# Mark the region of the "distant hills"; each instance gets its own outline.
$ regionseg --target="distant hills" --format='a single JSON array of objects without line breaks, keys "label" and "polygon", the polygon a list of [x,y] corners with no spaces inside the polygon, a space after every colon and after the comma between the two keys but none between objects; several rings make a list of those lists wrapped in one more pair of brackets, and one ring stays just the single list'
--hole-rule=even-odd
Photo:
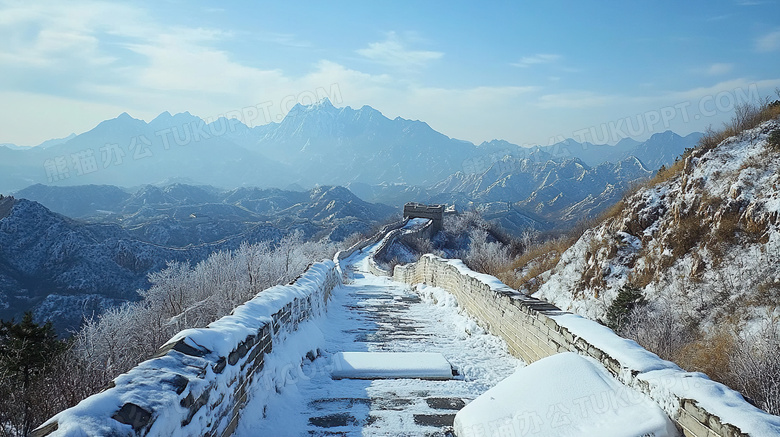
[{"label": "distant hills", "polygon": [[394,208],[364,202],[343,187],[319,187],[308,192],[247,188],[225,191],[206,186],[172,184],[165,186],[145,186],[129,192],[113,186],[84,186],[62,187],[35,185],[0,200],[0,319],[20,318],[21,312],[32,308],[39,320],[52,320],[61,332],[79,326],[83,317],[140,297],[135,290],[148,288],[147,274],[165,268],[168,261],[199,262],[215,251],[235,249],[243,242],[277,241],[289,232],[301,232],[305,238],[322,237],[340,241],[355,232],[368,230],[375,222],[384,220],[398,211]]},{"label": "distant hills", "polygon": [[577,159],[591,167],[607,162],[615,163],[631,156],[638,158],[646,169],[653,171],[662,165],[671,163],[685,148],[695,144],[699,134],[682,137],[670,132],[654,135],[643,143],[626,138],[614,146],[579,143],[571,139],[554,145],[525,148],[500,140],[477,144],[450,138],[434,130],[424,122],[397,118],[391,120],[369,106],[336,108],[326,99],[314,105],[296,105],[281,122],[250,128],[237,120],[221,118],[209,123],[186,112],[174,115],[164,112],[147,124],[124,113],[114,119],[104,121],[88,132],[46,142],[36,147],[16,149],[0,146],[0,192],[12,192],[37,183],[62,186],[95,184],[134,187],[174,180],[226,188],[249,186],[284,188],[292,185],[307,188],[319,185],[401,184],[428,189],[456,173],[481,173],[506,156],[538,161]]},{"label": "distant hills", "polygon": [[430,203],[443,203],[455,205],[457,209],[478,209],[488,220],[497,220],[508,232],[518,234],[527,228],[546,230],[571,226],[580,220],[595,216],[619,200],[627,188],[636,181],[647,178],[653,174],[636,157],[630,156],[616,163],[607,162],[591,167],[577,158],[558,161],[553,160],[539,161],[535,159],[506,156],[480,173],[456,172],[428,189],[400,184],[387,184],[376,186],[350,185],[350,189],[370,200],[394,199],[397,203],[416,199]]}]

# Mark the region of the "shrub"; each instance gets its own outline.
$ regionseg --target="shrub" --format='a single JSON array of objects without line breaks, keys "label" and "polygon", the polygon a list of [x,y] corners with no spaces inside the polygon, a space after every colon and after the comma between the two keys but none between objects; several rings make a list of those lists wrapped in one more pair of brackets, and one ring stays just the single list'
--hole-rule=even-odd
[{"label": "shrub", "polygon": [[686,319],[667,301],[655,301],[646,305],[635,306],[617,334],[634,340],[648,350],[655,353],[663,359],[673,360],[684,346],[694,340],[696,336],[696,324],[691,320]]},{"label": "shrub", "polygon": [[707,233],[708,229],[704,225],[700,217],[692,213],[681,218],[671,230],[667,243],[672,250],[674,259],[678,259],[684,255],[699,243]]},{"label": "shrub", "polygon": [[780,117],[780,104],[776,101],[770,103],[769,99],[765,99],[757,104],[747,103],[736,106],[734,115],[730,122],[725,123],[722,130],[716,131],[709,126],[699,142],[698,147],[705,150],[709,150],[715,147],[728,137],[744,135],[745,131],[752,129],[759,125],[760,123]]},{"label": "shrub", "polygon": [[711,379],[726,383],[730,382],[730,359],[735,347],[735,335],[729,328],[723,327],[729,324],[723,324],[711,335],[703,336],[690,343],[685,345],[675,355],[675,362],[681,367],[687,370],[702,372],[708,375]]},{"label": "shrub", "polygon": [[[529,246],[526,251],[506,267],[505,271],[497,276],[506,284],[513,288],[517,289],[524,288],[526,292],[531,293],[536,292],[541,285],[541,281],[538,280],[538,276],[556,266],[559,261],[561,256],[576,240],[576,234],[570,237],[560,237],[544,242]],[[519,276],[514,272],[521,272]]]},{"label": "shrub", "polygon": [[608,308],[606,315],[606,325],[617,332],[621,330],[627,321],[630,314],[637,308],[648,304],[640,289],[630,284],[627,284],[622,287],[617,296]]},{"label": "shrub", "polygon": [[489,235],[487,231],[476,229],[469,232],[470,240],[469,248],[465,253],[463,260],[466,265],[473,270],[495,276],[499,275],[507,270],[507,268],[513,261],[511,256],[509,247],[498,241],[489,241]]},{"label": "shrub", "polygon": [[780,129],[776,129],[771,132],[769,136],[768,135],[767,143],[772,150],[776,151],[780,151]]}]

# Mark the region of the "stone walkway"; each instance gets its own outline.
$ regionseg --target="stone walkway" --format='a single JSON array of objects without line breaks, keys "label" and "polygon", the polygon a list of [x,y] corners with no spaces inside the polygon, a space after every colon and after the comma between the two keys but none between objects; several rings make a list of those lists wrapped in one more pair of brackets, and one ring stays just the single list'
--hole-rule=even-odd
[{"label": "stone walkway", "polygon": [[[252,435],[296,436],[444,436],[446,427],[452,424],[455,413],[468,402],[514,371],[519,362],[508,354],[501,340],[486,334],[471,321],[458,313],[449,295],[443,296],[438,290],[438,306],[428,292],[422,297],[406,285],[368,274],[365,268],[365,259],[356,259],[350,274],[352,283],[334,290],[327,316],[317,322],[325,338],[320,357],[306,363],[299,382],[287,387],[269,403],[265,418],[243,419],[237,436],[248,435],[247,430],[253,430]],[[458,375],[451,381],[431,381],[412,379],[367,380],[331,380],[329,367],[331,354],[344,351],[440,352],[449,360]]]}]

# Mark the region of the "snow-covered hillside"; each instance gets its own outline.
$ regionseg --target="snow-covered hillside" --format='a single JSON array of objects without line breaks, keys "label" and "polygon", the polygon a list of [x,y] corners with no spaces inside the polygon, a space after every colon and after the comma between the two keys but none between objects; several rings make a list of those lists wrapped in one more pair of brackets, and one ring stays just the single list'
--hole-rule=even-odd
[{"label": "snow-covered hillside", "polygon": [[731,137],[712,150],[697,150],[685,159],[680,172],[657,184],[640,189],[623,201],[623,209],[588,231],[565,253],[537,294],[564,308],[594,318],[600,318],[621,287],[628,283],[643,289],[649,300],[668,300],[673,305],[698,313],[706,323],[717,323],[720,317],[735,312],[745,320],[762,317],[780,301],[780,221],[778,217],[780,210],[780,154],[766,143],[767,134],[780,126],[780,122],[772,121],[745,133],[740,137]]},{"label": "snow-covered hillside", "polygon": [[[535,294],[565,309],[609,324],[610,306],[614,312],[616,298],[628,289],[642,296],[628,311],[627,319],[615,328],[622,334],[636,339],[645,346],[691,370],[703,371],[752,396],[764,409],[780,411],[776,399],[752,392],[749,385],[759,382],[780,391],[780,377],[775,350],[780,348],[780,334],[777,329],[780,318],[780,144],[768,140],[773,132],[776,139],[780,120],[774,119],[724,140],[715,147],[698,147],[683,157],[681,161],[626,197],[594,227],[586,231],[564,252],[555,266],[538,277],[544,282]],[[746,365],[766,374],[745,377]]]}]

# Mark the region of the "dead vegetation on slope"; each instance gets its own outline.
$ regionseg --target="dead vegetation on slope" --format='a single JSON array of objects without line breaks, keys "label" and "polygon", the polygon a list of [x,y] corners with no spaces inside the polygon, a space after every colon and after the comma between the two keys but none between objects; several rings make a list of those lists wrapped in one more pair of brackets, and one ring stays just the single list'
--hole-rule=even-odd
[{"label": "dead vegetation on slope", "polygon": [[[776,123],[761,124],[780,117],[780,100],[772,103],[766,100],[756,105],[743,105],[737,108],[733,119],[718,130],[709,129],[695,148],[687,150],[670,168],[663,168],[650,180],[636,186],[618,203],[600,217],[596,226],[586,234],[580,229],[572,238],[551,241],[527,251],[499,276],[507,285],[534,294],[549,278],[563,275],[562,254],[577,242],[577,259],[566,261],[577,266],[576,277],[557,284],[566,284],[564,303],[569,299],[589,301],[596,307],[607,308],[614,293],[605,299],[604,291],[625,285],[651,291],[648,306],[634,310],[620,334],[636,340],[648,349],[688,370],[699,371],[740,391],[759,407],[773,414],[780,414],[780,319],[780,281],[777,276],[780,255],[767,248],[771,235],[780,228],[778,213],[767,210],[764,201],[755,197],[762,190],[778,190],[780,184],[775,167],[780,160],[780,129]],[[703,177],[696,169],[719,145],[723,147],[740,143],[755,145],[760,136],[767,144],[749,150],[756,151],[736,167],[718,168]],[[707,177],[723,182],[727,190],[714,194],[706,190]],[[682,293],[672,301],[652,297],[667,295],[673,283]],[[608,283],[616,268],[628,269],[622,282]],[[635,251],[626,245],[624,234],[638,238],[641,243]],[[758,186],[760,177],[770,180],[768,186]],[[767,321],[756,330],[756,323],[763,317]]]}]

